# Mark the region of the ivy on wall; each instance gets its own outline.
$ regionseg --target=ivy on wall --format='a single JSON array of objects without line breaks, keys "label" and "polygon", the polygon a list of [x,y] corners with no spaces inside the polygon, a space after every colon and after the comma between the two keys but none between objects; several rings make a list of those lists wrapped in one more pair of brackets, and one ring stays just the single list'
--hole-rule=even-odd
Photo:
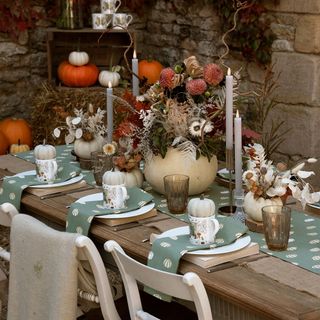
[{"label": "ivy on wall", "polygon": [[[257,62],[264,65],[270,63],[271,59],[271,50],[272,44],[275,39],[275,37],[270,28],[270,21],[267,19],[265,14],[266,10],[263,4],[263,0],[251,0],[245,2],[248,4],[247,8],[239,11],[238,14],[236,24],[236,29],[230,34],[230,38],[227,41],[231,50],[233,49],[240,50],[243,56],[248,60]],[[230,4],[231,0],[212,0],[212,3],[223,22],[222,24],[223,32],[226,32],[232,28],[234,24],[234,15],[236,11],[236,3],[239,1],[233,1],[234,5]],[[271,0],[275,3],[279,3],[279,0]]]}]

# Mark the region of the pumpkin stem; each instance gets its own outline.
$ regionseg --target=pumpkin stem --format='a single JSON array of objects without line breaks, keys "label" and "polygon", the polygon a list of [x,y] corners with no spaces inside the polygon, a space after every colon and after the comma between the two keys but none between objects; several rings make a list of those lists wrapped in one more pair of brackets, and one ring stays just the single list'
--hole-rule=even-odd
[{"label": "pumpkin stem", "polygon": [[204,194],[201,194],[200,196],[200,200],[204,200],[205,199]]}]

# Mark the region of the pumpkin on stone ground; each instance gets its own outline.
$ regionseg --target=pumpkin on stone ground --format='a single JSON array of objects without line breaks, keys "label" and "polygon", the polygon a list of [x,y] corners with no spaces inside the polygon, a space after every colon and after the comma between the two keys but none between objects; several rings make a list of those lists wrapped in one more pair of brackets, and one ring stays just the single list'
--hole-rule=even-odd
[{"label": "pumpkin on stone ground", "polygon": [[20,144],[27,144],[30,148],[32,145],[32,132],[31,128],[26,120],[22,119],[14,118],[6,118],[0,122],[0,130],[6,137],[10,145],[14,144],[18,144],[18,143],[20,139]]},{"label": "pumpkin on stone ground", "polygon": [[8,140],[4,134],[0,130],[0,155],[6,154],[9,147],[9,143]]},{"label": "pumpkin on stone ground", "polygon": [[98,79],[99,71],[96,65],[89,63],[85,65],[81,66],[75,66],[64,60],[58,67],[58,76],[62,83],[67,86],[74,87],[87,87],[92,85],[96,83],[97,79]]},{"label": "pumpkin on stone ground", "polygon": [[138,70],[139,78],[141,79],[146,78],[147,80],[147,84],[153,84],[159,80],[160,74],[163,68],[162,64],[155,60],[140,60],[138,66]]}]

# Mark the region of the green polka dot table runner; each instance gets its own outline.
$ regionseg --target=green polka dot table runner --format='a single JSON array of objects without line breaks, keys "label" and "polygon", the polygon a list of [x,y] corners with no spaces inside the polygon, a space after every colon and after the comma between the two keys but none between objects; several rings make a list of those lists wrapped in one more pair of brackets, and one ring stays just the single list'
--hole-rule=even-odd
[{"label": "green polka dot table runner", "polygon": [[[71,153],[71,152],[74,148],[73,144],[69,144],[71,145],[61,145],[55,146],[56,150],[56,157],[58,164],[61,163],[69,163],[75,166],[80,167],[80,166],[79,162],[75,160],[75,158]],[[33,150],[16,154],[14,155],[17,157],[33,163],[35,162],[34,154]],[[92,170],[86,170],[82,169],[81,172],[84,177],[84,179],[88,184],[92,185],[96,185],[96,183],[93,175],[91,171]]]},{"label": "green polka dot table runner", "polygon": [[122,213],[132,211],[140,208],[151,202],[153,200],[153,196],[144,191],[136,187],[127,188],[129,198],[126,202],[125,208],[121,209],[109,209],[105,208],[103,204],[103,200],[99,201],[82,201],[73,203],[68,211],[66,229],[69,232],[75,232],[84,235],[88,235],[92,220],[95,216],[104,215],[108,215]]},{"label": "green polka dot table runner", "polygon": [[[191,244],[189,235],[182,235],[160,238],[157,239],[153,242],[151,250],[148,257],[148,266],[164,271],[172,273],[176,273],[178,268],[179,262],[181,257],[188,252],[203,249],[208,249],[230,244],[245,234],[249,230],[246,226],[230,217],[218,216],[217,218],[220,224],[220,228],[216,236],[214,244],[208,245],[195,245]],[[156,291],[151,288],[145,287],[145,291],[165,301],[170,301],[171,297]]]},{"label": "green polka dot table runner", "polygon": [[264,235],[259,233],[249,232],[253,242],[257,242],[260,246],[260,250],[268,254],[279,258],[306,269],[315,273],[320,273],[320,219],[316,217],[313,217],[302,212],[292,211],[291,216],[291,226],[288,247],[286,251],[273,251],[269,250],[266,244]]},{"label": "green polka dot table runner", "polygon": [[[3,183],[0,189],[0,203],[8,202],[12,204],[20,211],[20,206],[21,198],[23,191],[27,188],[31,186],[40,185],[47,185],[47,183],[39,182],[37,179],[35,171],[33,175],[24,174],[23,172],[15,176],[11,176],[3,178]],[[64,164],[60,163],[58,167],[58,172],[56,180],[55,178],[55,183],[60,183],[66,181],[79,175],[81,170],[76,166],[65,163]]]}]

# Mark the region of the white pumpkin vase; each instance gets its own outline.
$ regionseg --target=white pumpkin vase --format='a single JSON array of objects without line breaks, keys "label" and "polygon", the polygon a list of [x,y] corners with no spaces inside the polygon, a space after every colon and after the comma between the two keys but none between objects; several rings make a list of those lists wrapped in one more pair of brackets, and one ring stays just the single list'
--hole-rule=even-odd
[{"label": "white pumpkin vase", "polygon": [[253,193],[250,191],[245,195],[243,204],[244,206],[245,213],[253,220],[260,222],[263,220],[262,217],[262,210],[261,210],[264,206],[273,205],[283,205],[283,203],[280,197],[275,197],[270,199],[266,199],[262,197],[256,198],[255,198]]},{"label": "white pumpkin vase", "polygon": [[84,139],[80,138],[81,139],[76,139],[74,143],[74,151],[76,155],[80,158],[89,160],[91,157],[91,152],[100,151],[101,151],[103,146],[105,142],[103,137],[101,136],[96,136],[95,138],[90,141],[85,141]]},{"label": "white pumpkin vase", "polygon": [[143,183],[144,179],[142,171],[138,168],[134,168],[129,172],[123,172],[125,177],[125,186],[128,187],[137,187],[141,188]]},{"label": "white pumpkin vase", "polygon": [[218,165],[216,156],[213,156],[209,162],[206,157],[202,156],[196,160],[191,159],[175,148],[169,148],[164,159],[161,155],[155,156],[150,160],[145,163],[144,175],[146,180],[155,191],[163,194],[165,193],[164,188],[163,177],[172,174],[181,174],[189,176],[189,195],[199,194],[205,191],[213,182],[216,176]]}]

